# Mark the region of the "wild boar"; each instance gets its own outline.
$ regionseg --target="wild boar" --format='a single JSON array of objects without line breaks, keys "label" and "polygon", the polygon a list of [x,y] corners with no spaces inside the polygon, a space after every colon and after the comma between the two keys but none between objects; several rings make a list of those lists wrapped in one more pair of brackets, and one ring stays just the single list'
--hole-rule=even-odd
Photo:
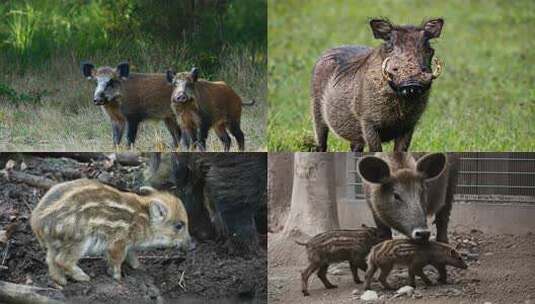
[{"label": "wild boar", "polygon": [[266,233],[267,228],[265,219],[267,207],[266,195],[267,179],[267,153],[166,153],[162,154],[154,153],[152,156],[151,167],[147,172],[146,179],[149,185],[162,189],[174,189],[176,194],[184,203],[190,219],[191,232],[194,237],[201,239],[221,238],[227,242],[226,246],[230,253],[241,254],[255,253],[258,249],[258,233]]},{"label": "wild boar", "polygon": [[[383,44],[376,48],[364,46],[343,46],[327,50],[318,60],[314,66],[311,86],[312,114],[317,152],[326,151],[328,133],[329,129],[338,136],[350,142],[352,151],[362,152],[366,143],[371,151],[382,151],[381,143],[395,140],[394,151],[407,151],[410,145],[414,129],[426,107],[432,82],[441,74],[441,64],[436,57],[433,61],[434,50],[430,45],[430,40],[439,37],[444,23],[443,19],[438,18],[427,21],[420,26],[405,25],[401,26],[394,25],[385,19],[374,19],[369,22],[375,38],[384,40]],[[436,67],[432,70],[432,60]]]},{"label": "wild boar", "polygon": [[130,73],[129,64],[125,62],[121,63],[115,68],[105,66],[95,69],[94,65],[88,62],[82,62],[82,73],[88,79],[96,79],[96,86],[92,103],[98,106],[102,106],[102,109],[111,121],[113,142],[116,147],[120,144],[126,124],[127,142],[129,148],[133,146],[137,137],[138,127],[141,122],[148,119],[157,120],[163,120],[172,137],[173,147],[177,148],[181,137],[181,131],[173,114],[170,110],[169,100],[173,91],[167,83],[165,74],[135,73]]},{"label": "wild boar", "polygon": [[457,251],[452,247],[443,243],[432,241],[424,244],[420,244],[408,239],[397,239],[395,240],[387,240],[374,246],[371,250],[367,258],[367,270],[365,276],[365,284],[364,289],[370,289],[371,281],[377,269],[381,270],[379,280],[386,289],[393,289],[386,280],[394,265],[406,265],[409,269],[409,278],[411,287],[415,287],[415,275],[417,275],[428,285],[432,284],[431,280],[427,277],[423,271],[423,267],[427,265],[432,265],[439,270],[440,282],[446,283],[447,277],[444,266],[448,265],[463,269],[467,269],[467,265]]},{"label": "wild boar", "polygon": [[306,242],[294,241],[299,245],[306,246],[309,265],[301,274],[302,284],[302,291],[304,296],[310,295],[308,291],[308,282],[310,275],[316,271],[319,278],[327,289],[338,287],[329,282],[326,276],[330,264],[348,261],[352,272],[354,282],[358,284],[361,283],[358,274],[358,268],[366,272],[366,258],[372,246],[380,242],[377,229],[372,227],[363,227],[358,229],[333,230],[321,233],[315,236]]},{"label": "wild boar", "polygon": [[140,265],[135,253],[136,249],[163,247],[178,247],[184,249],[189,248],[191,240],[188,230],[188,217],[180,199],[166,192],[161,192],[149,187],[140,188],[140,194],[122,192],[94,180],[80,179],[55,185],[44,196],[33,211],[31,217],[31,227],[39,242],[47,251],[46,260],[51,278],[58,284],[63,285],[67,283],[66,275],[77,281],[89,281],[89,276],[76,264],[83,255],[99,255],[105,253],[109,267],[114,279],[121,280],[121,267],[124,260],[135,269]]},{"label": "wild boar", "polygon": [[[206,150],[206,140],[210,128],[213,128],[216,134],[223,144],[225,153],[230,150],[231,139],[226,129],[236,138],[240,152],[245,149],[244,135],[240,126],[242,106],[242,100],[235,91],[223,81],[213,82],[198,78],[199,72],[199,68],[193,68],[190,73],[184,72],[176,74],[172,71],[167,71],[167,80],[174,88],[171,98],[171,107],[177,118],[183,133],[181,145],[184,150],[188,150],[191,143],[197,146],[201,152]],[[247,105],[253,105],[254,99],[251,103],[247,103]]]}]

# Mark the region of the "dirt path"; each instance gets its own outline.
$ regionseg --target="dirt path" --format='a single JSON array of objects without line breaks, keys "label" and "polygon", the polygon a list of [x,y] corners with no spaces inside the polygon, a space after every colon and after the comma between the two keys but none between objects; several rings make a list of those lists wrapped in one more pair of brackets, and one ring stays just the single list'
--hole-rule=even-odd
[{"label": "dirt path", "polygon": [[[378,292],[380,299],[373,303],[429,303],[433,304],[466,303],[484,303],[488,301],[493,304],[522,304],[535,303],[535,235],[531,233],[519,236],[507,235],[487,235],[477,231],[454,233],[451,241],[465,257],[469,265],[468,270],[460,270],[449,268],[449,283],[445,285],[437,285],[426,288],[422,281],[418,279],[415,295],[411,297],[405,296],[393,298],[395,292],[383,290],[376,281],[372,286],[374,290]],[[360,296],[363,292],[361,284],[357,285],[353,283],[348,269],[344,263],[334,267],[340,275],[329,274],[329,279],[339,288],[326,290],[315,275],[311,277],[309,290],[312,296],[303,297],[300,288],[300,271],[305,267],[283,265],[278,261],[269,260],[268,270],[268,298],[270,303],[371,303],[360,300]],[[398,288],[408,283],[407,271],[402,269],[395,269],[388,280]],[[438,276],[432,269],[425,271],[435,283]]]},{"label": "dirt path", "polygon": [[[195,251],[182,254],[175,250],[153,250],[140,252],[140,260],[144,269],[134,270],[125,265],[123,281],[115,282],[107,273],[107,267],[104,259],[83,259],[79,264],[92,278],[90,282],[81,283],[70,281],[62,291],[68,303],[82,304],[87,303],[137,304],[142,303],[265,303],[267,295],[266,268],[267,259],[265,250],[261,250],[257,255],[245,257],[230,256],[220,243],[213,241],[199,243]],[[53,287],[49,278],[45,261],[45,252],[39,245],[31,231],[29,223],[30,210],[34,208],[44,191],[24,184],[9,182],[0,175],[0,231],[7,230],[9,226],[16,227],[9,239],[9,245],[0,241],[0,265],[8,246],[4,265],[7,269],[0,267],[0,280],[43,287]],[[33,158],[24,159],[26,173],[44,176],[57,181],[61,181],[71,179],[58,172],[78,172],[84,177],[97,178],[102,175],[110,183],[124,189],[135,189],[142,184],[142,167],[122,167],[116,164],[110,169],[102,162],[80,163],[71,159]],[[0,167],[4,166],[5,159],[0,159]],[[17,162],[20,167],[21,158]]]}]

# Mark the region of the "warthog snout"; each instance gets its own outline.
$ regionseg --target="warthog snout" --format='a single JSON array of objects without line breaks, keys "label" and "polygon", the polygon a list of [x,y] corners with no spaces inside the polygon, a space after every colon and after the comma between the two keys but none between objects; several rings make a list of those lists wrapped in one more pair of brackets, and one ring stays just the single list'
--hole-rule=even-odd
[{"label": "warthog snout", "polygon": [[431,233],[429,229],[423,228],[417,228],[413,230],[411,234],[411,238],[416,241],[420,241],[424,242],[428,241]]},{"label": "warthog snout", "polygon": [[[404,64],[405,59],[388,57],[383,61],[382,68],[382,75],[392,89],[394,91],[399,95],[405,97],[417,97],[425,93],[431,86],[432,81],[440,76],[442,69],[442,64],[438,58],[433,58],[433,64],[432,71],[424,65],[408,64]],[[413,60],[408,60],[408,62],[413,62]],[[406,75],[412,75],[407,77]]]}]

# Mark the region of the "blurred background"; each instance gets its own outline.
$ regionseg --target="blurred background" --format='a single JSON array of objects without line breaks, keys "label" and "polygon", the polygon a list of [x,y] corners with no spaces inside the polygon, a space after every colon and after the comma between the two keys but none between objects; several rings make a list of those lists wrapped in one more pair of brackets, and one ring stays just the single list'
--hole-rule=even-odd
[{"label": "blurred background", "polygon": [[[270,108],[268,128],[268,150],[273,151],[307,151],[313,142],[313,131],[310,113],[310,80],[314,63],[325,50],[340,45],[365,45],[377,47],[382,41],[374,39],[368,23],[372,17],[386,17],[396,24],[420,24],[424,19],[432,17],[444,17],[445,23],[440,38],[431,41],[436,55],[444,61],[445,68],[441,78],[434,82],[427,109],[415,130],[411,147],[415,151],[535,151],[535,86],[535,72],[531,67],[535,62],[535,40],[531,39],[535,21],[535,2],[530,0],[508,1],[495,0],[483,1],[431,1],[413,0],[403,1],[383,0],[379,1],[321,0],[308,1],[288,0],[270,0],[268,6],[269,96]],[[329,132],[329,151],[349,151],[349,144]],[[391,144],[382,148],[387,151],[392,149]]]},{"label": "blurred background", "polygon": [[[0,146],[4,150],[102,150],[111,147],[111,128],[105,116],[90,102],[94,87],[82,77],[79,66],[81,60],[90,60],[97,66],[105,65],[116,66],[120,61],[129,60],[132,72],[163,72],[170,68],[180,71],[189,70],[194,65],[201,69],[201,77],[213,80],[224,80],[246,100],[257,99],[256,107],[244,109],[244,132],[255,149],[264,146],[264,131],[265,113],[267,46],[267,7],[266,0],[84,0],[28,0],[24,1],[3,1],[0,5],[0,121]],[[167,131],[158,124],[145,124],[139,135],[139,148],[148,149],[153,145],[155,136],[169,142]]]}]

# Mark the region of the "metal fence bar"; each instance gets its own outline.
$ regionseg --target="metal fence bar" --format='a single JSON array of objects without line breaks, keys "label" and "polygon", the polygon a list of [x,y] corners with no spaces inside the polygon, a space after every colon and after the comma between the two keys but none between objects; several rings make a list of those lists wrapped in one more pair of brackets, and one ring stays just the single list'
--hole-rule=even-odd
[{"label": "metal fence bar", "polygon": [[[493,200],[493,197],[500,199],[503,197],[515,197],[522,198],[523,201],[535,202],[535,152],[521,152],[517,153],[509,152],[502,152],[498,153],[488,152],[465,152],[463,153],[457,153],[460,162],[458,175],[458,184],[456,188],[456,197],[461,197],[463,196],[472,198],[480,196],[484,200]],[[359,154],[352,154],[350,159],[354,162],[348,172],[351,177],[347,185],[355,188],[355,195],[362,198],[362,183],[356,169],[356,162],[363,156]]]}]

